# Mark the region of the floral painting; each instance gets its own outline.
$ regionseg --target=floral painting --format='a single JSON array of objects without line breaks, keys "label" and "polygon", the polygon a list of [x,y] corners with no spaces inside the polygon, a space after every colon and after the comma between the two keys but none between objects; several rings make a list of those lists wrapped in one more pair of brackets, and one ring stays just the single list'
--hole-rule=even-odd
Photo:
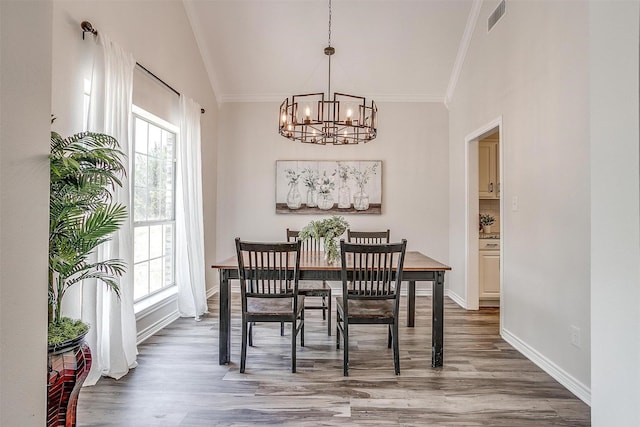
[{"label": "floral painting", "polygon": [[282,160],[276,162],[276,213],[299,214],[316,214],[320,213],[345,214],[380,214],[382,210],[382,161],[322,161]]}]

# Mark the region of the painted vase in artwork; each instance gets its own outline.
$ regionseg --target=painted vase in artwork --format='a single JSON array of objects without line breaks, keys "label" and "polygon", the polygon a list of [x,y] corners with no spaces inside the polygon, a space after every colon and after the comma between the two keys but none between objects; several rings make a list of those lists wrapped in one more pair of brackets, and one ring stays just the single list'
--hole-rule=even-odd
[{"label": "painted vase in artwork", "polygon": [[306,203],[307,207],[316,207],[317,205],[318,192],[314,189],[309,189],[307,193],[307,199]]},{"label": "painted vase in artwork", "polygon": [[361,211],[369,209],[369,197],[368,195],[365,191],[361,189],[362,190],[356,193],[355,193],[353,197],[354,201],[354,208],[357,210]]},{"label": "painted vase in artwork", "polygon": [[317,199],[317,204],[319,209],[324,210],[328,210],[332,208],[334,204],[333,196],[329,193],[319,193]]},{"label": "painted vase in artwork", "polygon": [[346,183],[346,181],[343,181],[338,191],[338,208],[349,208],[351,205],[351,197],[350,190]]},{"label": "painted vase in artwork", "polygon": [[301,208],[302,199],[301,195],[298,189],[297,184],[291,184],[290,189],[287,195],[287,204],[288,208],[293,210]]}]

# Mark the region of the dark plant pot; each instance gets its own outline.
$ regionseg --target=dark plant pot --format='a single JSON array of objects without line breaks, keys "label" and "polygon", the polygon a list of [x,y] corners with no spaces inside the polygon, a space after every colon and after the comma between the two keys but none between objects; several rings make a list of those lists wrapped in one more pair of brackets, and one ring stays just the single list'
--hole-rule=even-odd
[{"label": "dark plant pot", "polygon": [[85,334],[77,338],[57,346],[49,346],[48,361],[47,427],[74,427],[76,423],[76,416],[77,400],[81,387],[89,372],[92,363],[91,352],[84,339]]}]

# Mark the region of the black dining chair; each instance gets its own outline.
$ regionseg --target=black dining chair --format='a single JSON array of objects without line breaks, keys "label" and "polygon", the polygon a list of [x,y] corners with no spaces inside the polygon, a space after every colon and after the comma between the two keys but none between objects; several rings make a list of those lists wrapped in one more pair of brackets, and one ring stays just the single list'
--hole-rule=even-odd
[{"label": "black dining chair", "polygon": [[385,231],[352,231],[349,229],[347,229],[347,242],[352,243],[371,244],[375,244],[390,243],[390,230],[388,229]]},{"label": "black dining chair", "polygon": [[[309,297],[317,297],[321,298],[321,302],[316,305],[309,305],[305,298],[305,309],[317,309],[322,310],[323,320],[327,320],[327,327],[328,335],[331,336],[331,316],[332,304],[331,287],[323,280],[321,281],[301,281],[299,284],[299,294]],[[322,241],[313,238],[309,238],[301,242],[301,250],[308,254],[313,254],[322,251]],[[292,242],[298,240],[299,231],[293,230],[287,228],[287,241]]]},{"label": "black dining chair", "polygon": [[304,347],[304,296],[299,295],[298,285],[299,279],[300,250],[301,246],[300,242],[286,243],[267,243],[245,242],[236,237],[236,247],[241,288],[242,312],[242,339],[240,372],[244,374],[247,349],[247,342],[252,346],[252,327],[254,322],[288,322],[292,323],[291,350],[291,371],[296,372],[296,338],[300,334],[300,344]]},{"label": "black dining chair", "polygon": [[401,243],[387,244],[363,244],[347,243],[343,240],[340,241],[342,266],[341,270],[343,294],[336,299],[337,305],[337,315],[336,320],[337,328],[336,347],[340,350],[341,336],[343,345],[343,375],[348,377],[349,361],[349,325],[354,324],[388,324],[388,348],[393,347],[394,370],[396,375],[400,375],[399,344],[399,337],[398,332],[400,293],[404,260],[406,249],[406,240],[402,239]]}]

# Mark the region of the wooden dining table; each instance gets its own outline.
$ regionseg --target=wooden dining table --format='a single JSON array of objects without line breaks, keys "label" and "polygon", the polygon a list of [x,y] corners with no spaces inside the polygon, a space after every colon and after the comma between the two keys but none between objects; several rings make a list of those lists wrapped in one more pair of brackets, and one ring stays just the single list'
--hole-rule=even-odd
[{"label": "wooden dining table", "polygon": [[[413,327],[415,323],[415,282],[420,281],[427,281],[432,282],[432,367],[442,367],[444,360],[443,346],[444,330],[444,274],[450,267],[435,260],[417,251],[407,251],[405,257],[402,278],[402,282],[408,282],[407,315],[407,327]],[[220,280],[219,305],[219,365],[230,363],[231,335],[231,319],[230,280],[239,280],[238,263],[236,255],[216,263],[211,267],[219,270]],[[300,275],[299,280],[314,280],[341,281],[341,267],[340,262],[331,264],[326,261],[323,252],[308,252],[302,251],[300,258]]]}]

